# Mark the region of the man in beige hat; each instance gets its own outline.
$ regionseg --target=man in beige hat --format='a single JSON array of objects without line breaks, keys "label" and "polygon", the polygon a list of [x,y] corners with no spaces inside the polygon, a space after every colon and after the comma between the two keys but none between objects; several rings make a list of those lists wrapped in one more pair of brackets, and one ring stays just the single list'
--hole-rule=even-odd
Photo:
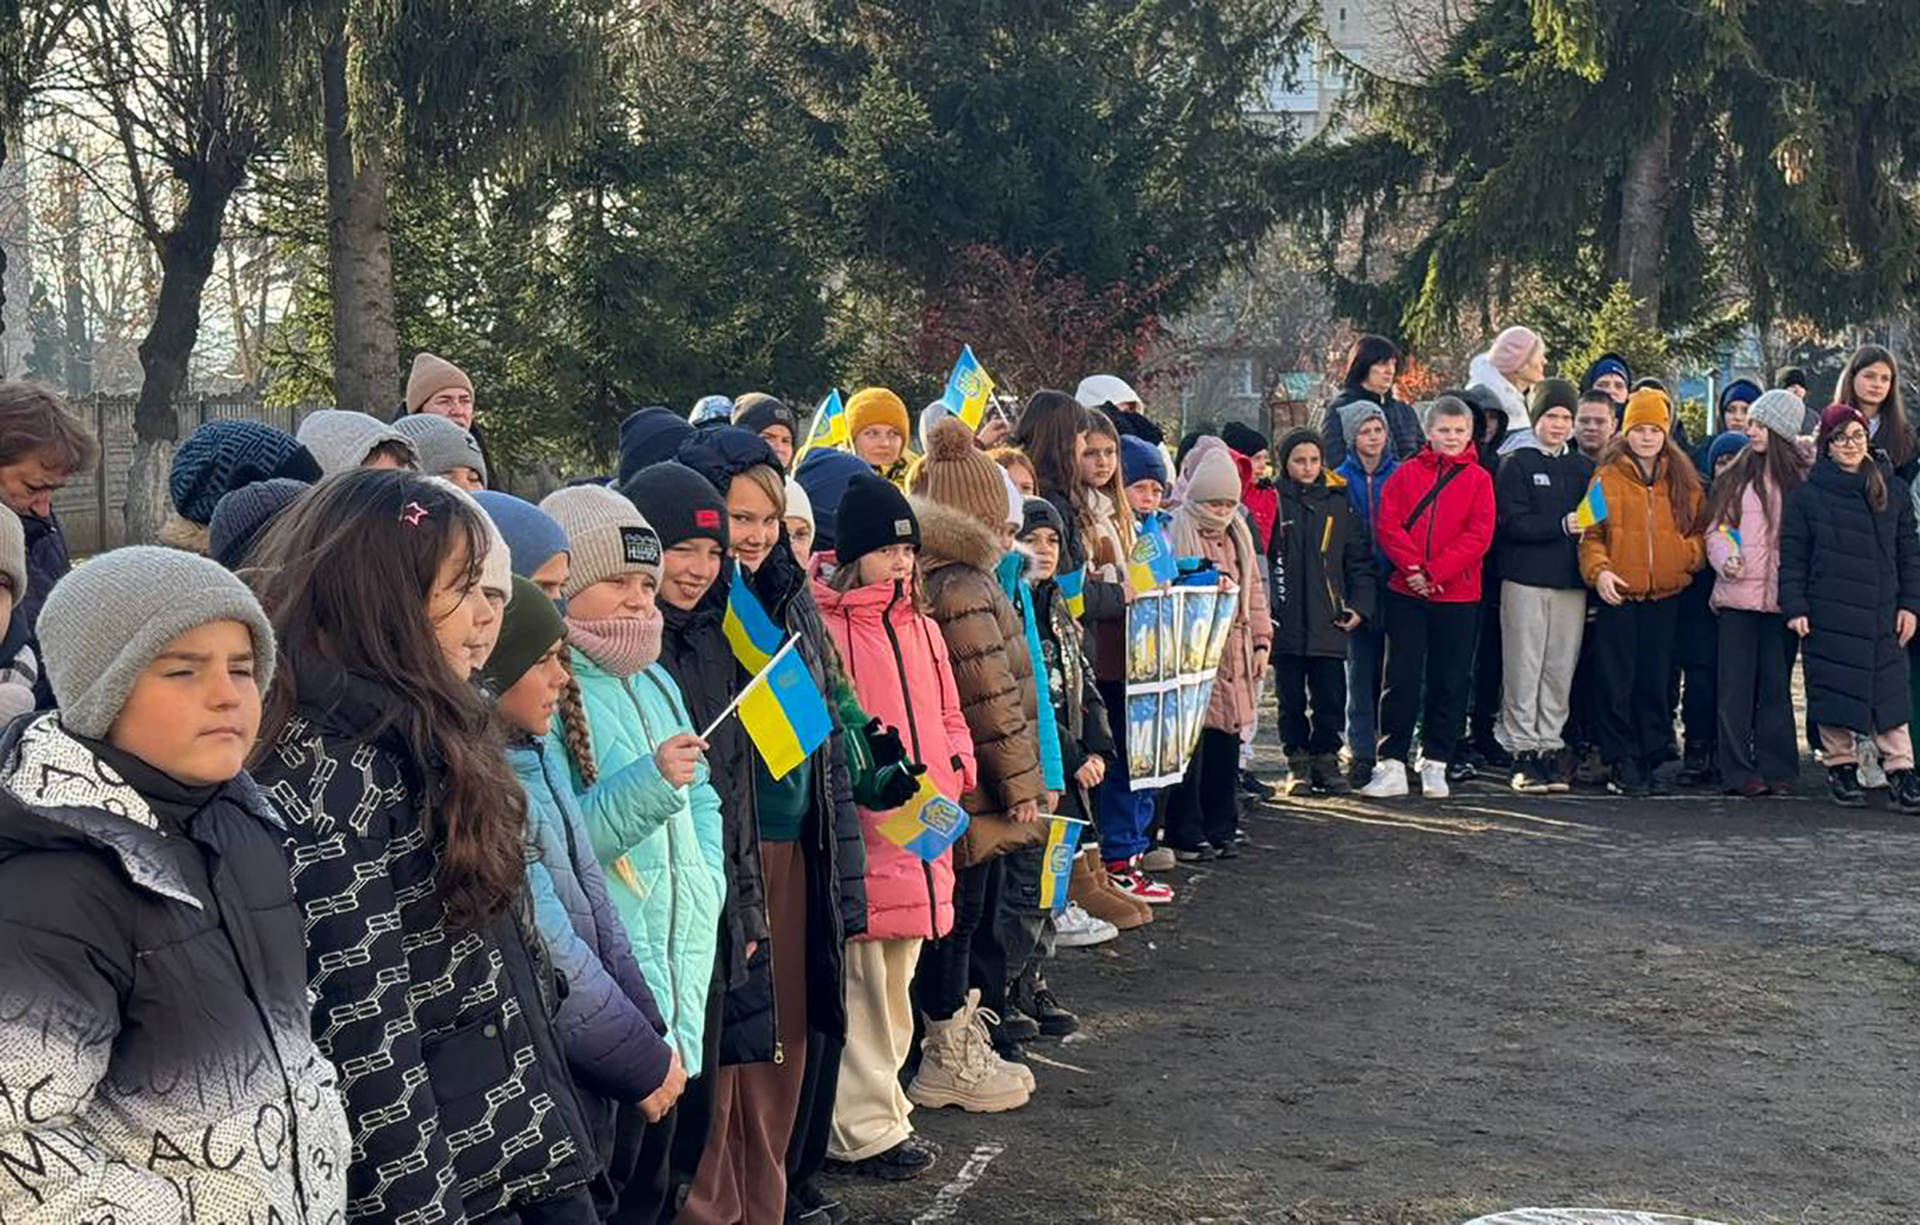
[{"label": "man in beige hat", "polygon": [[405,415],[432,415],[446,418],[470,433],[481,450],[487,487],[492,488],[499,479],[481,429],[475,422],[475,399],[472,381],[461,368],[435,354],[423,352],[414,357],[406,387]]}]

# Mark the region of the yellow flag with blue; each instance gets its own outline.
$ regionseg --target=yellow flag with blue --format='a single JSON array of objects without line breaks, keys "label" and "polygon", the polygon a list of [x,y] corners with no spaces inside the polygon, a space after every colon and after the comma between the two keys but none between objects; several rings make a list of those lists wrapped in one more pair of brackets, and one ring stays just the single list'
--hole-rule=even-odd
[{"label": "yellow flag with blue", "polygon": [[1149,524],[1141,527],[1134,544],[1128,570],[1129,584],[1136,593],[1153,590],[1168,586],[1177,574],[1177,562],[1168,539],[1156,526]]},{"label": "yellow flag with blue", "polygon": [[942,399],[950,411],[971,429],[978,430],[991,397],[995,384],[974,355],[970,347],[965,344],[948,379]]},{"label": "yellow flag with blue", "polygon": [[784,777],[825,742],[833,726],[822,695],[796,649],[797,638],[782,647],[766,669],[753,678],[738,700],[739,718],[759,751],[770,776],[776,780]]},{"label": "yellow flag with blue", "polygon": [[1077,619],[1083,616],[1085,605],[1084,591],[1085,571],[1084,567],[1075,571],[1058,574],[1055,581],[1057,588],[1065,603],[1070,615]]},{"label": "yellow flag with blue", "polygon": [[1575,513],[1576,525],[1583,530],[1594,526],[1607,518],[1608,511],[1602,485],[1597,477],[1591,482],[1588,492],[1576,508]]},{"label": "yellow flag with blue", "polygon": [[749,588],[744,570],[736,562],[733,567],[727,603],[723,620],[723,632],[740,664],[751,674],[764,670],[781,648],[786,635],[772,620]]},{"label": "yellow flag with blue", "polygon": [[877,827],[883,837],[927,862],[935,860],[958,840],[967,827],[970,818],[962,807],[936,789],[929,775],[922,774],[919,790]]},{"label": "yellow flag with blue", "polygon": [[1045,817],[1049,824],[1040,883],[1040,908],[1058,915],[1067,904],[1072,868],[1084,822],[1061,816]]},{"label": "yellow flag with blue", "polygon": [[839,389],[833,388],[815,411],[806,436],[796,454],[796,461],[816,446],[845,449],[849,443],[843,398]]}]

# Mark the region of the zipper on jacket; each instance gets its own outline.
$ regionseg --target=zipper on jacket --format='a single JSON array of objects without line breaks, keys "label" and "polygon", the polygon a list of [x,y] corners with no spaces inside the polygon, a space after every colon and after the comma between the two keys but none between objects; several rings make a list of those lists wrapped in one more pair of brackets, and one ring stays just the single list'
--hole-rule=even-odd
[{"label": "zipper on jacket", "polygon": [[[670,994],[668,1025],[670,1039],[678,1040],[680,985],[677,975],[677,966],[670,950],[664,961]],[[650,750],[658,748],[640,702],[629,686],[629,677],[617,677],[623,691],[634,707],[642,735],[647,741]],[[670,876],[667,883],[668,938],[669,946],[673,941],[677,930],[676,891]],[[670,818],[662,827],[666,842],[666,856],[670,874],[675,862],[672,828],[673,822]]]},{"label": "zipper on jacket", "polygon": [[[898,639],[891,624],[891,612],[903,595],[903,585],[896,579],[893,595],[882,614],[881,623],[893,655],[902,695],[913,759],[925,767],[912,708],[912,699],[905,676],[903,656]],[[922,858],[921,862],[929,903],[929,940],[938,940],[937,927],[938,912],[937,896],[931,864]]]}]

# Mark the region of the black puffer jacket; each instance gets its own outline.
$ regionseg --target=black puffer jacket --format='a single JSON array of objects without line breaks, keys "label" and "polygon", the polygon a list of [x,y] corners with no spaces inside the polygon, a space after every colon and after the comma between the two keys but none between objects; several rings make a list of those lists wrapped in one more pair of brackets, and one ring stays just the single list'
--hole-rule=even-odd
[{"label": "black puffer jacket", "polygon": [[[22,522],[28,581],[27,593],[17,598],[12,621],[25,623],[28,643],[37,659],[41,657],[37,635],[37,618],[39,610],[55,583],[71,569],[70,555],[56,516],[19,515]],[[36,706],[44,710],[54,705],[51,687],[43,667],[35,681]]]},{"label": "black puffer jacket", "polygon": [[1524,586],[1554,589],[1584,588],[1578,565],[1579,538],[1566,533],[1564,521],[1585,495],[1594,472],[1593,462],[1570,445],[1560,455],[1548,455],[1536,445],[1519,448],[1502,458],[1495,479],[1496,517],[1495,551],[1499,576]]},{"label": "black puffer jacket", "polygon": [[591,1132],[574,1092],[553,1024],[554,978],[527,911],[503,913],[472,930],[450,926],[436,878],[442,837],[431,810],[443,786],[438,763],[418,761],[398,728],[367,739],[402,699],[381,683],[313,659],[297,661],[297,710],[253,773],[288,823],[294,894],[309,917],[307,958],[317,1039],[341,1070],[341,1086],[354,1132],[355,1158],[348,1172],[351,1217],[363,1219],[471,1220],[552,1197],[586,1183],[596,1172]]},{"label": "black puffer jacket", "polygon": [[69,735],[51,713],[16,719],[0,744],[0,1104],[0,1221],[264,1221],[324,1225],[344,1221],[350,1142],[333,1069],[311,1039],[300,918],[288,886],[277,818],[245,774],[217,788],[188,789],[139,762],[101,763],[104,752]]},{"label": "black puffer jacket", "polygon": [[1898,610],[1920,612],[1920,541],[1916,541],[1914,514],[1907,485],[1885,469],[1886,505],[1877,512],[1869,505],[1863,473],[1847,473],[1825,456],[1814,465],[1806,481],[1788,494],[1783,508],[1779,550],[1779,605],[1784,618],[1808,617],[1811,632],[1804,640],[1805,675],[1810,714],[1815,723],[1865,733],[1885,731],[1908,723],[1911,714],[1907,655],[1894,634]]},{"label": "black puffer jacket", "polygon": [[1345,657],[1351,636],[1335,624],[1348,608],[1371,622],[1376,616],[1378,574],[1371,539],[1355,520],[1343,478],[1325,471],[1313,485],[1303,486],[1288,478],[1279,482],[1278,514],[1267,553],[1268,598],[1273,626],[1272,654],[1315,657]]}]

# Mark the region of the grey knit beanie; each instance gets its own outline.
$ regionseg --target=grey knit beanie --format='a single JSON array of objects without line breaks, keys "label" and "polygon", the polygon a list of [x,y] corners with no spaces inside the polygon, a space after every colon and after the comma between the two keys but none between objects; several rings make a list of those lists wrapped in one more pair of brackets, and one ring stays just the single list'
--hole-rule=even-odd
[{"label": "grey knit beanie", "polygon": [[[10,583],[13,604],[16,608],[27,594],[29,578],[26,563],[23,525],[15,513],[7,506],[0,504],[0,576],[4,576]],[[7,624],[0,620],[0,636],[4,636]]]},{"label": "grey knit beanie", "polygon": [[263,694],[272,680],[276,642],[269,622],[250,588],[212,559],[165,547],[133,546],[107,552],[81,564],[57,582],[41,608],[36,626],[45,667],[64,726],[74,734],[97,739],[106,736],[143,669],[177,636],[216,620],[235,620],[247,626],[253,641],[256,680]]},{"label": "grey knit beanie", "polygon": [[332,409],[313,412],[301,422],[296,437],[312,454],[326,476],[360,467],[375,448],[384,444],[396,443],[417,455],[417,450],[412,440],[391,425],[365,413]]},{"label": "grey knit beanie", "polygon": [[568,578],[561,591],[565,599],[600,581],[636,570],[659,578],[662,554],[662,540],[630,499],[601,486],[578,486],[555,491],[538,505],[567,532],[571,561]]},{"label": "grey knit beanie", "polygon": [[427,480],[453,493],[480,517],[488,537],[487,551],[481,562],[480,588],[484,591],[498,592],[502,597],[503,605],[511,602],[513,590],[510,548],[500,528],[473,495],[442,476],[428,476]]},{"label": "grey knit beanie", "polygon": [[1749,407],[1749,420],[1760,425],[1786,440],[1792,441],[1801,433],[1806,414],[1806,404],[1791,392],[1783,389],[1774,389],[1761,394]]},{"label": "grey knit beanie", "polygon": [[450,419],[431,414],[415,414],[398,419],[393,428],[410,440],[419,458],[421,472],[431,476],[444,476],[457,467],[465,466],[476,470],[483,484],[488,481],[489,475],[478,444],[471,434]]},{"label": "grey knit beanie", "polygon": [[1344,444],[1350,451],[1360,429],[1368,420],[1379,419],[1385,427],[1387,423],[1383,408],[1377,403],[1364,400],[1357,400],[1340,407],[1338,411]]}]

